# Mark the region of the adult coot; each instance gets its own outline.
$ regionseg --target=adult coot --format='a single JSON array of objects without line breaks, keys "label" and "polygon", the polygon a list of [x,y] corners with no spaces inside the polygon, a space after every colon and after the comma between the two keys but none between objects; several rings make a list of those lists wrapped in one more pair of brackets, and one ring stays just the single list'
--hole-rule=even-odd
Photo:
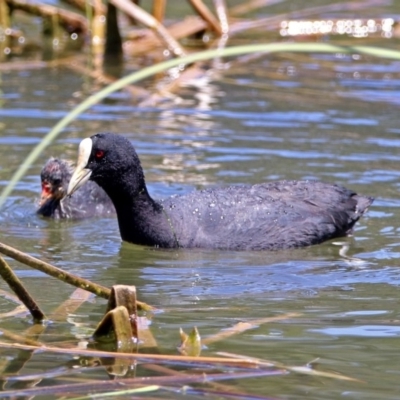
[{"label": "adult coot", "polygon": [[68,195],[72,194],[88,180],[93,180],[103,188],[112,200],[116,209],[122,239],[137,244],[168,248],[205,248],[243,250],[272,250],[302,247],[320,243],[326,240],[351,234],[355,224],[372,202],[373,198],[358,195],[352,191],[338,185],[309,181],[283,181],[245,186],[232,186],[223,188],[195,191],[186,195],[175,196],[159,201],[153,200],[148,193],[141,164],[134,148],[128,140],[122,136],[110,133],[100,133],[81,141],[79,148],[78,162],[68,188]]},{"label": "adult coot", "polygon": [[67,161],[56,158],[50,158],[43,167],[41,171],[41,196],[37,213],[40,215],[57,219],[66,218],[72,218],[76,219],[89,217],[104,216],[115,214],[115,209],[112,202],[103,189],[98,186],[95,182],[88,182],[77,195],[71,198],[65,198],[69,182],[72,175],[73,169],[72,165]]}]

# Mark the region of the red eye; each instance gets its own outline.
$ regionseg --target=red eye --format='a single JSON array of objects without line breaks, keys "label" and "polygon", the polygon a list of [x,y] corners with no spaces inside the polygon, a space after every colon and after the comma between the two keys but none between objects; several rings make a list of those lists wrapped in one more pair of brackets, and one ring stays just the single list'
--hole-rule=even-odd
[{"label": "red eye", "polygon": [[100,160],[104,157],[105,153],[103,150],[96,150],[95,154],[95,158],[98,160]]}]

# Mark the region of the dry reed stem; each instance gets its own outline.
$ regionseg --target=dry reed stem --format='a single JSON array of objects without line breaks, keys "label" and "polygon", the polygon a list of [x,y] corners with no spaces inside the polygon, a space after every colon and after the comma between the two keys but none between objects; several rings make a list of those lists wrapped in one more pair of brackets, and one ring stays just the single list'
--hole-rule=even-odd
[{"label": "dry reed stem", "polygon": [[1,36],[4,36],[4,41],[0,41],[0,60],[5,56],[4,51],[5,48],[9,46],[10,39],[10,35],[6,33],[10,31],[11,31],[10,12],[9,8],[5,0],[0,0],[0,32]]},{"label": "dry reed stem", "polygon": [[[62,2],[70,5],[80,10],[81,11],[85,12],[87,8],[87,5],[93,7],[93,1],[89,0],[61,0]],[[106,8],[107,7],[103,6],[103,14],[105,14]]]},{"label": "dry reed stem", "polygon": [[[164,385],[168,387],[179,387],[185,384],[198,383],[202,384],[215,381],[224,380],[241,379],[268,376],[285,374],[287,371],[253,370],[254,371],[204,374],[198,374],[194,373],[181,376],[164,376],[142,377],[111,380],[102,380],[80,383],[69,383],[62,385],[39,387],[25,389],[9,390],[0,392],[2,397],[11,397],[15,398],[23,396],[50,396],[54,396],[62,393],[68,395],[68,399],[74,393],[92,393],[90,394],[100,393],[103,399],[106,393],[112,395],[111,390],[119,390],[115,395],[121,395],[129,389],[138,388],[150,388],[155,390],[162,389],[161,387],[155,387],[149,385]],[[85,399],[90,397],[84,396]]]},{"label": "dry reed stem", "polygon": [[219,22],[213,14],[209,9],[203,2],[202,0],[189,0],[190,3],[194,9],[199,15],[218,36],[222,35],[223,31]]},{"label": "dry reed stem", "polygon": [[185,52],[183,49],[175,39],[169,34],[168,30],[151,15],[135,4],[128,0],[110,0],[110,3],[124,12],[128,15],[151,29],[155,32],[165,45],[172,54],[177,57],[185,56]]},{"label": "dry reed stem", "polygon": [[255,362],[261,362],[265,365],[269,365],[270,367],[274,367],[285,370],[302,374],[323,377],[331,378],[340,380],[356,382],[364,382],[360,380],[339,373],[319,371],[312,368],[312,364],[316,362],[317,359],[310,362],[304,366],[289,366],[282,363],[252,357],[248,357],[240,355],[234,353],[224,352],[217,352],[218,355],[225,356],[229,358],[237,359],[252,360]]},{"label": "dry reed stem", "polygon": [[[110,297],[111,290],[101,285],[95,284],[90,281],[67,272],[48,263],[42,261],[38,259],[2,243],[0,243],[0,252],[22,263],[47,274],[73,286],[86,290],[100,297],[107,299]],[[137,301],[138,308],[145,311],[150,311],[154,309],[153,307],[148,305],[145,303]]]},{"label": "dry reed stem", "polygon": [[15,317],[20,315],[22,314],[26,314],[28,310],[27,309],[24,305],[18,305],[14,310],[0,314],[0,320],[11,317]]},{"label": "dry reed stem", "polygon": [[[160,375],[179,376],[185,375],[187,372],[176,370],[177,369],[172,369],[166,366],[157,364],[152,364],[141,364],[141,367],[147,369]],[[228,385],[216,382],[209,382],[208,384],[210,388],[228,393],[233,393],[238,396],[242,395],[243,398],[251,398],[249,394],[239,393],[237,387],[228,386]]]},{"label": "dry reed stem", "polygon": [[86,350],[78,348],[70,348],[66,349],[52,346],[37,346],[14,343],[0,342],[0,348],[24,350],[62,354],[68,354],[72,356],[97,357],[127,359],[135,360],[143,362],[172,362],[202,364],[217,364],[231,367],[246,368],[259,368],[271,365],[252,360],[242,359],[229,359],[221,357],[195,357],[176,355],[168,355],[137,353],[123,353],[92,350]]},{"label": "dry reed stem", "polygon": [[167,0],[154,0],[153,3],[153,16],[158,22],[162,23],[163,20],[165,15],[166,1]]},{"label": "dry reed stem", "polygon": [[[115,82],[117,79],[98,70],[99,69],[94,70],[87,66],[87,61],[77,60],[75,59],[71,61],[68,57],[65,63],[59,63],[65,65],[65,67],[81,75],[84,75],[96,80],[96,82],[102,85],[109,85]],[[132,97],[140,99],[150,96],[150,92],[144,88],[138,86],[128,85],[123,90],[129,93]],[[43,65],[44,68],[46,65]]]},{"label": "dry reed stem", "polygon": [[72,285],[93,293],[101,297],[108,299],[111,292],[110,289],[100,285],[95,284],[85,279],[69,273],[46,262],[40,260],[27,254],[22,252],[0,242],[0,252],[22,263],[56,278]]},{"label": "dry reed stem", "polygon": [[228,35],[229,31],[228,10],[227,5],[225,0],[214,0],[214,4],[220,27],[223,35]]},{"label": "dry reed stem", "polygon": [[20,335],[10,331],[3,328],[0,328],[0,330],[3,336],[8,339],[14,342],[16,342],[39,347],[43,346],[44,344],[34,339],[29,338],[25,336]]},{"label": "dry reed stem", "polygon": [[11,8],[21,10],[30,14],[38,16],[45,18],[50,18],[57,15],[60,25],[68,32],[86,33],[88,28],[86,18],[76,13],[57,7],[46,4],[40,3],[35,3],[25,0],[6,0],[6,2]]},{"label": "dry reed stem", "polygon": [[35,322],[41,322],[45,319],[45,315],[36,302],[33,298],[25,288],[22,283],[4,259],[0,256],[0,275],[30,312]]},{"label": "dry reed stem", "polygon": [[[160,41],[153,31],[147,31],[144,36],[140,38],[135,38],[137,37],[128,33],[127,37],[129,40],[124,43],[124,48],[126,52],[132,55],[138,55],[151,52],[152,50],[160,47]],[[167,29],[170,35],[177,40],[189,36],[206,29],[207,25],[202,19],[196,16],[190,16],[181,21],[175,23],[168,27]]]},{"label": "dry reed stem", "polygon": [[21,305],[22,305],[22,303],[18,297],[13,293],[0,289],[0,296],[10,301],[11,301],[16,304]]},{"label": "dry reed stem", "polygon": [[284,315],[274,317],[270,317],[252,320],[245,322],[240,322],[232,327],[226,330],[222,331],[217,334],[202,340],[202,344],[207,345],[211,344],[237,334],[242,333],[247,330],[252,329],[260,325],[267,323],[279,321],[284,320],[290,318],[294,318],[303,315],[299,313],[289,313]]},{"label": "dry reed stem", "polygon": [[82,304],[89,300],[92,295],[91,293],[83,289],[77,288],[70,296],[67,300],[66,300],[53,311],[49,316],[49,320],[54,321],[65,321],[69,314],[73,314]]}]

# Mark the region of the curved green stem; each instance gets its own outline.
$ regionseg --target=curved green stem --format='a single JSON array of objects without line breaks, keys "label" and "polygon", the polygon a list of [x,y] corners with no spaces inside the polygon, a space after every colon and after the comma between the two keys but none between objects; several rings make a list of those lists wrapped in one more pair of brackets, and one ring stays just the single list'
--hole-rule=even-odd
[{"label": "curved green stem", "polygon": [[146,68],[122,78],[93,95],[89,97],[81,103],[57,123],[53,128],[31,152],[11,178],[8,184],[3,190],[0,195],[0,207],[2,206],[18,182],[41,153],[60,133],[68,124],[74,120],[82,113],[112,93],[119,90],[128,85],[139,81],[179,65],[187,64],[210,59],[217,57],[226,57],[261,52],[267,53],[284,52],[334,53],[357,53],[396,60],[400,60],[400,51],[366,46],[339,46],[330,44],[318,43],[269,43],[267,44],[258,44],[229,47],[222,49],[216,49],[199,52],[179,58],[168,60]]}]

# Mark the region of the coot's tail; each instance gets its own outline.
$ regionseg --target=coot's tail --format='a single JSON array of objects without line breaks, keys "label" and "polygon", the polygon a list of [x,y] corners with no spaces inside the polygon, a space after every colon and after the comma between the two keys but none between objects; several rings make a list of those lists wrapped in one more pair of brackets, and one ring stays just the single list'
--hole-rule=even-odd
[{"label": "coot's tail", "polygon": [[351,219],[352,219],[352,223],[351,223],[349,228],[346,233],[346,235],[350,235],[353,233],[353,229],[355,224],[368,209],[369,206],[373,203],[374,199],[373,197],[369,197],[360,195],[354,195],[353,197],[356,201],[357,202],[355,211]]},{"label": "coot's tail", "polygon": [[357,195],[353,197],[357,200],[356,213],[357,215],[358,213],[360,218],[367,210],[369,206],[373,203],[374,199],[373,197],[361,196],[362,195]]}]

